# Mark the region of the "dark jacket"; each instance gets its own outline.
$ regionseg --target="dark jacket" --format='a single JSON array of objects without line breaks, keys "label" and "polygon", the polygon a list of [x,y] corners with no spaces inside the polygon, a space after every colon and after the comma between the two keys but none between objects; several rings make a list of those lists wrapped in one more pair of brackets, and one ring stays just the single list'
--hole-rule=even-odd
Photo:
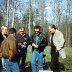
[{"label": "dark jacket", "polygon": [[[38,41],[37,45],[39,45],[39,48],[37,48],[39,49],[32,47],[32,51],[34,51],[34,49],[35,49],[40,52],[44,51],[44,49],[48,44],[47,36],[41,32],[40,32],[38,36],[39,37],[39,41]],[[34,43],[36,44],[35,40],[36,34],[34,32],[31,37],[31,44]]]},{"label": "dark jacket", "polygon": [[[4,39],[4,38],[1,32],[0,33],[0,57],[2,57],[2,55],[1,50],[2,52],[1,44]],[[6,33],[5,36],[7,37]]]},{"label": "dark jacket", "polygon": [[18,45],[18,49],[22,51],[27,51],[28,46],[30,43],[30,39],[28,34],[26,34],[22,36],[19,34],[18,34],[14,37],[16,37],[17,42],[23,44],[25,42],[27,42],[26,47],[27,48],[21,48],[21,45]]},{"label": "dark jacket", "polygon": [[[0,44],[4,39],[4,38],[1,32],[0,33]],[[7,37],[6,33],[5,36]]]}]

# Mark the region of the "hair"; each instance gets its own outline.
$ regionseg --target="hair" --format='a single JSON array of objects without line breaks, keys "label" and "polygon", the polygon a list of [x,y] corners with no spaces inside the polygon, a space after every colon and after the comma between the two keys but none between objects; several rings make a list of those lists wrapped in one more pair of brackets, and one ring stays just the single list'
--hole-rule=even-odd
[{"label": "hair", "polygon": [[41,27],[42,26],[37,25],[33,28],[35,29],[39,29],[40,31]]},{"label": "hair", "polygon": [[10,28],[9,30],[9,34],[11,34],[16,33],[16,29],[14,28]]},{"label": "hair", "polygon": [[5,27],[9,28],[6,26],[2,26],[1,29],[2,31],[4,28]]},{"label": "hair", "polygon": [[19,29],[20,29],[24,28],[25,31],[25,28],[26,27],[19,27]]},{"label": "hair", "polygon": [[57,29],[55,25],[52,25],[51,28]]}]

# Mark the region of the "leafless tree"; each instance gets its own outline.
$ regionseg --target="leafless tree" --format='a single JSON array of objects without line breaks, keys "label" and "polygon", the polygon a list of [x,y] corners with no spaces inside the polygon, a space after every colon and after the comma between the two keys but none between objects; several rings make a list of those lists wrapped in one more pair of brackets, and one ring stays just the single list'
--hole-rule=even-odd
[{"label": "leafless tree", "polygon": [[16,4],[16,0],[14,0],[14,9],[13,14],[12,23],[12,27],[14,27],[14,20],[15,16]]},{"label": "leafless tree", "polygon": [[7,11],[6,16],[7,14],[6,24],[8,27],[8,21],[9,9],[9,0],[7,0]]}]

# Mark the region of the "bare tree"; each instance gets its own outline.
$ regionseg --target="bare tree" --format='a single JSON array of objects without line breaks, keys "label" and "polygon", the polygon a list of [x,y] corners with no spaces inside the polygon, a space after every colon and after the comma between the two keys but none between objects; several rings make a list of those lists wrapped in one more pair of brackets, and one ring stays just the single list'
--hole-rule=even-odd
[{"label": "bare tree", "polygon": [[30,6],[29,11],[29,37],[31,34],[31,7],[32,9],[31,4],[31,0],[29,0],[29,8]]},{"label": "bare tree", "polygon": [[16,4],[16,0],[14,0],[14,9],[13,14],[12,23],[12,27],[14,27],[14,20],[15,16]]},{"label": "bare tree", "polygon": [[55,1],[56,3],[56,12],[57,20],[58,30],[60,26],[60,22],[61,18],[60,20],[61,15],[60,6],[61,0],[57,0]]},{"label": "bare tree", "polygon": [[6,15],[7,17],[6,22],[6,26],[8,26],[8,20],[9,8],[9,0],[7,0],[7,11]]}]

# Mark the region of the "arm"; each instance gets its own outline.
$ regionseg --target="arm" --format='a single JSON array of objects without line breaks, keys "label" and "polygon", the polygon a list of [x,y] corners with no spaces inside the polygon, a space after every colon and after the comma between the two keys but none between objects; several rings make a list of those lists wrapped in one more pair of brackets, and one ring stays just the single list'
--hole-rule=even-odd
[{"label": "arm", "polygon": [[48,37],[49,36],[45,35],[44,34],[42,43],[39,43],[39,47],[46,47],[48,44]]},{"label": "arm", "polygon": [[30,38],[28,34],[27,39],[27,45],[30,45]]},{"label": "arm", "polygon": [[9,59],[11,59],[15,56],[17,49],[16,50],[17,47],[16,46],[17,42],[15,41],[11,41],[11,43],[9,43]]},{"label": "arm", "polygon": [[64,45],[64,41],[65,43],[63,35],[60,31],[57,36],[57,41],[56,39],[55,45],[57,49],[58,50],[60,50]]}]

